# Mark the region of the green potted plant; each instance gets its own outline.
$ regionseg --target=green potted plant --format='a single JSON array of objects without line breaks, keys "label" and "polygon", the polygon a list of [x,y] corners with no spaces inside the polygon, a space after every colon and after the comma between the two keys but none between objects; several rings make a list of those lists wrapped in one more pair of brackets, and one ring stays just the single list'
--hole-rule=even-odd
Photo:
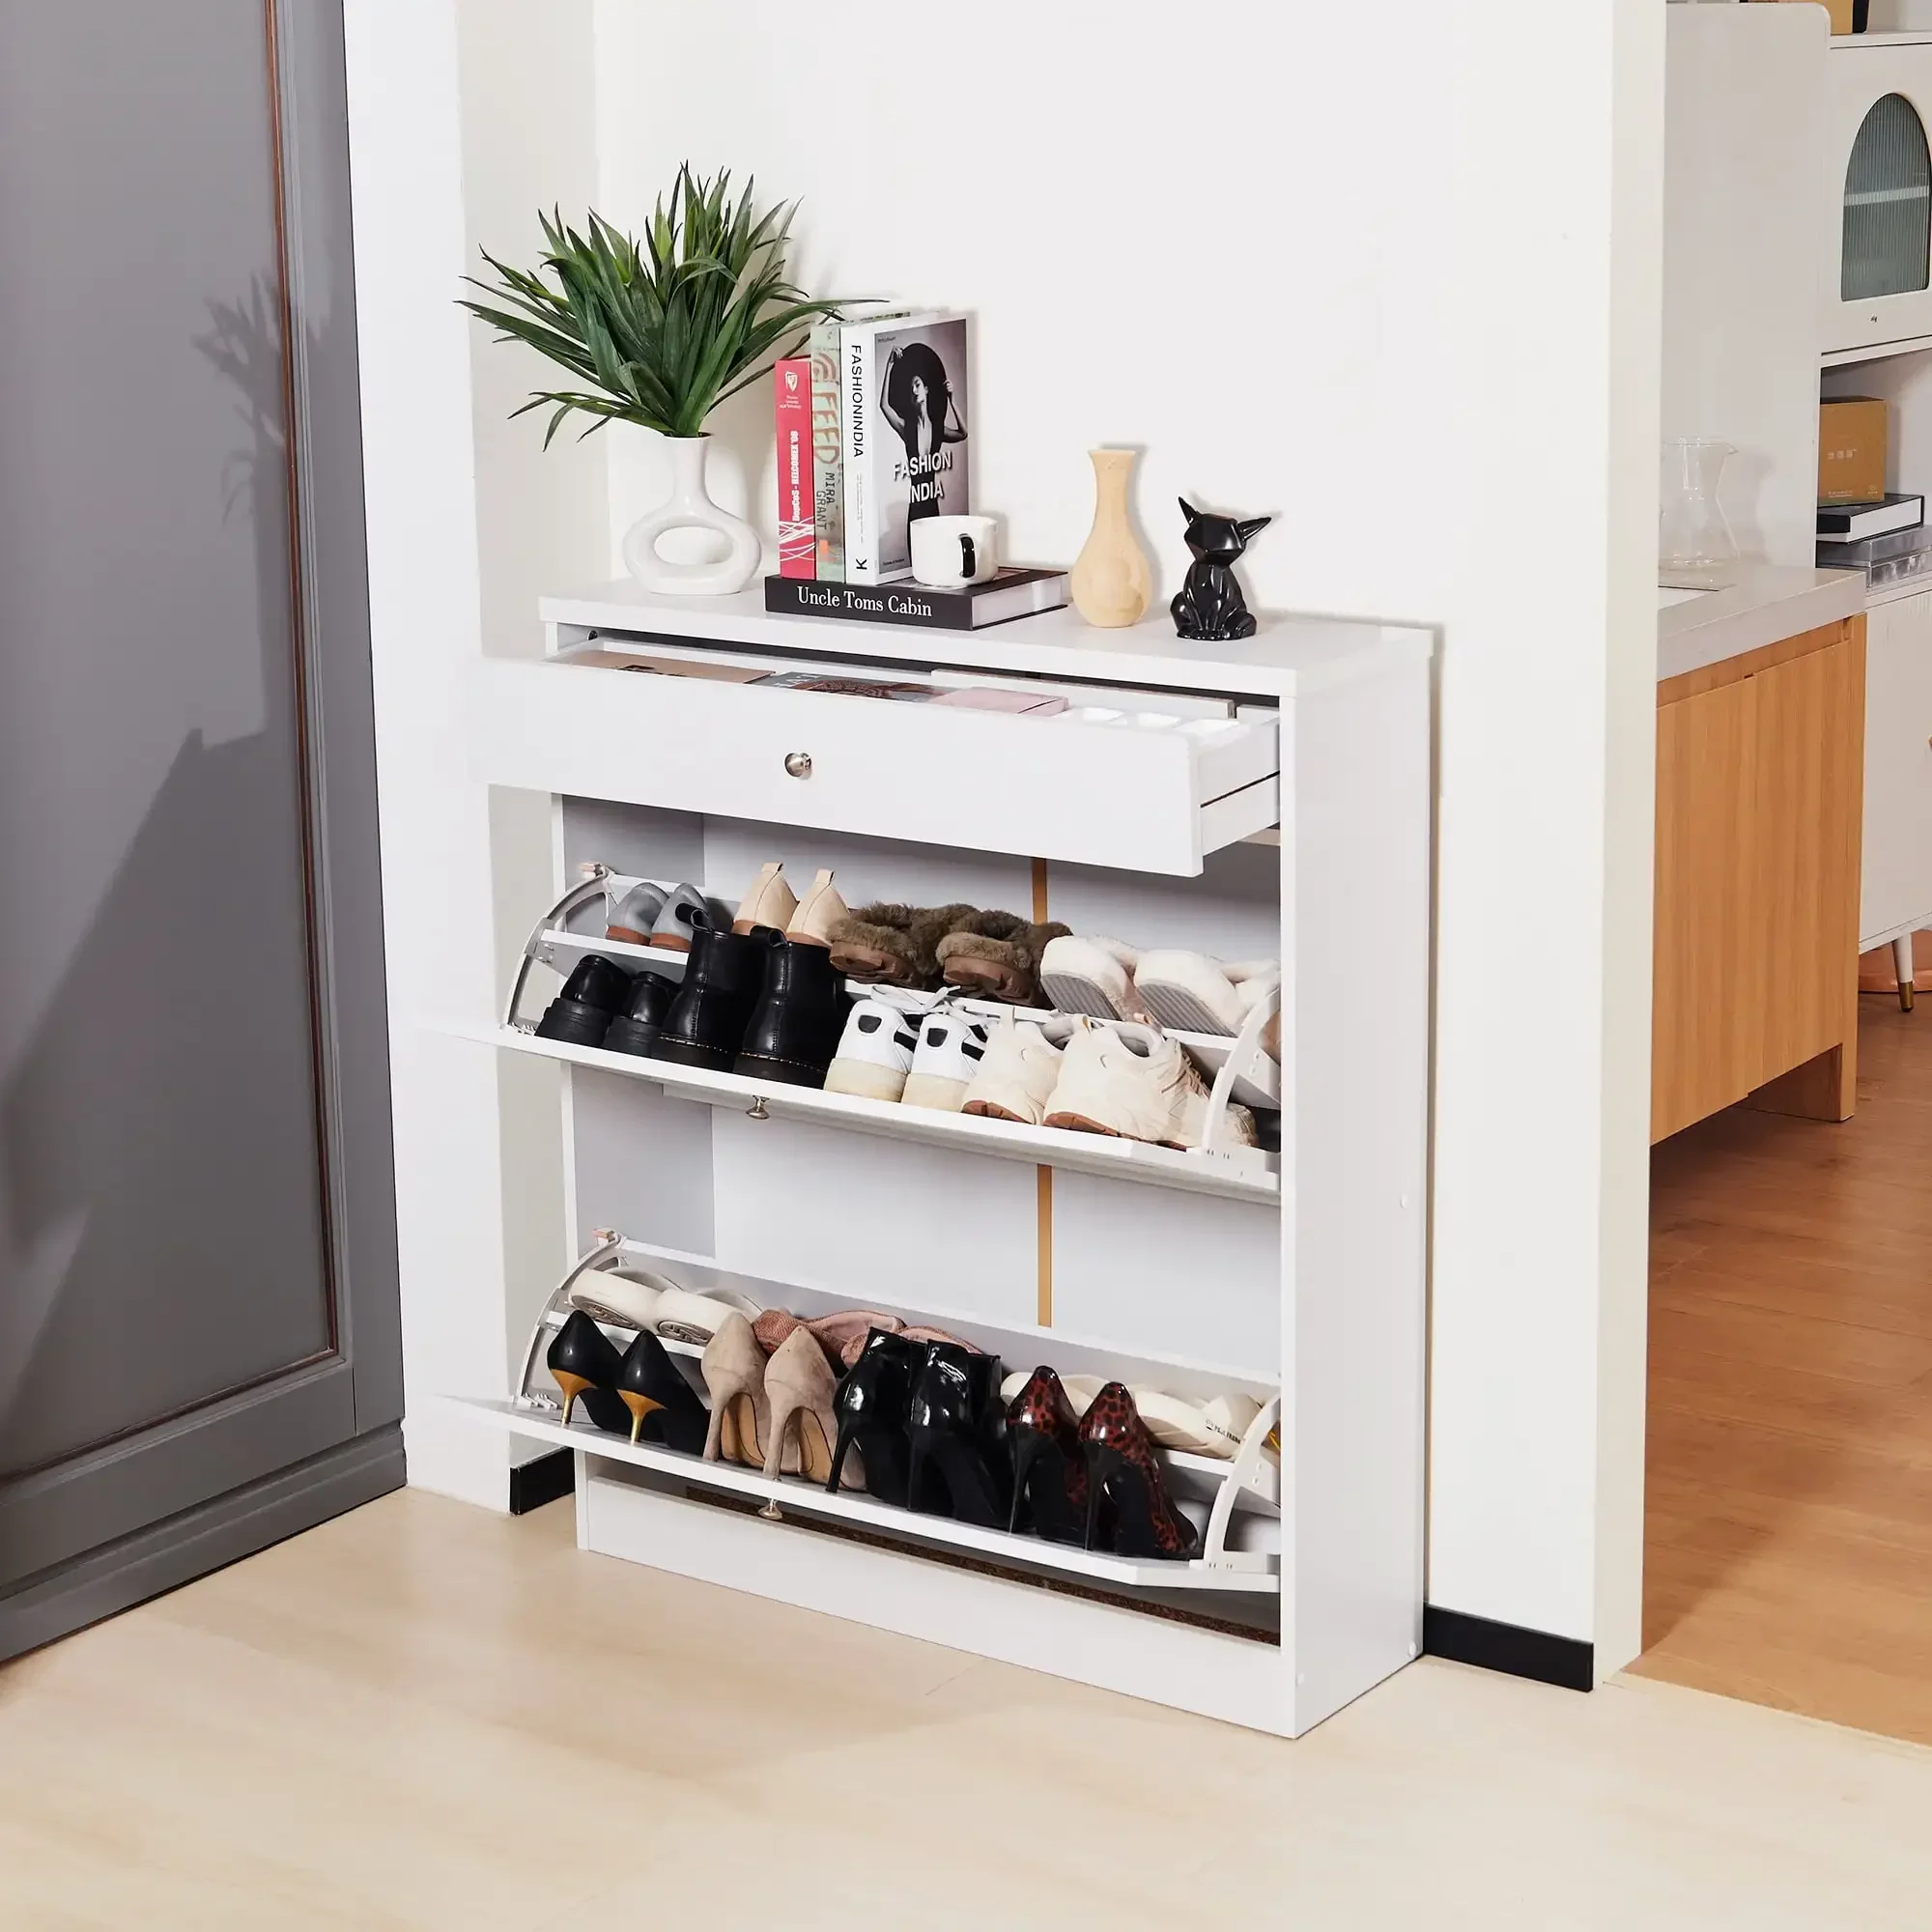
[{"label": "green potted plant", "polygon": [[[583,233],[540,215],[547,250],[536,271],[514,270],[483,251],[497,284],[467,278],[491,298],[461,303],[499,331],[498,340],[522,341],[569,373],[581,386],[537,391],[514,414],[550,407],[545,447],[572,412],[591,416],[585,436],[612,421],[636,423],[668,440],[674,474],[670,499],[629,530],[623,546],[627,567],[648,588],[683,594],[721,594],[743,589],[757,569],[762,546],[750,525],[716,506],[705,490],[706,421],[716,407],[766,374],[779,356],[800,353],[813,320],[838,316],[839,302],[810,298],[786,277],[784,258],[795,202],[755,214],[750,182],[740,199],[730,198],[728,171],[707,181],[686,165],[681,166],[667,205],[661,195],[642,240],[627,236],[591,211]],[[670,529],[695,526],[723,534],[730,548],[718,563],[674,563],[658,554],[658,541]]]}]

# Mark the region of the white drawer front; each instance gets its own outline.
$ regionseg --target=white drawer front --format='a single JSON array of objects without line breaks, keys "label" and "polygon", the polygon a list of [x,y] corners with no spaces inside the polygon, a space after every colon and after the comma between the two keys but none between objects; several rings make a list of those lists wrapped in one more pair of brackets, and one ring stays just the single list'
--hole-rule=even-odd
[{"label": "white drawer front", "polygon": [[1861,934],[1867,942],[1932,914],[1932,592],[1880,606],[1868,614],[1865,779]]},{"label": "white drawer front", "polygon": [[478,776],[493,783],[753,820],[886,836],[927,843],[1177,874],[1199,873],[1204,853],[1277,822],[1280,723],[1275,715],[1146,724],[1026,718],[852,696],[714,683],[545,662],[489,662],[480,667],[474,728]]}]

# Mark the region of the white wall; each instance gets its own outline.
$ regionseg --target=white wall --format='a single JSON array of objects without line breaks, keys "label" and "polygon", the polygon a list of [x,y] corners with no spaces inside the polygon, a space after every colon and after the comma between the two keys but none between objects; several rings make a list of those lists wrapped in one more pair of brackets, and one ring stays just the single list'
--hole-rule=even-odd
[{"label": "white wall", "polygon": [[[1203,22],[1155,5],[1050,7],[988,0],[972,13],[821,8],[810,33],[776,0],[699,9],[658,0],[593,0],[600,207],[635,224],[682,158],[758,176],[762,193],[805,196],[795,262],[813,290],[958,302],[978,314],[973,487],[1025,557],[1070,557],[1092,513],[1085,449],[1101,440],[1145,444],[1138,503],[1165,596],[1179,581],[1178,493],[1275,519],[1252,555],[1256,602],[1442,624],[1432,1585],[1438,1605],[1596,1641],[1605,1665],[1634,1653],[1640,1489],[1658,246],[1662,14],[1645,0],[1571,0],[1526,32],[1517,4],[1388,0],[1366,35],[1356,9],[1248,2]],[[720,425],[719,494],[771,526],[764,403],[750,396]],[[646,438],[611,436],[608,543],[662,488]],[[524,100],[526,120],[560,123],[558,173],[578,182],[578,136],[592,103],[551,82]],[[365,355],[401,358],[402,311],[364,291]],[[443,1151],[404,1145],[404,1196],[434,1192]],[[447,16],[454,0],[350,0],[364,16]],[[412,1346],[412,1390],[455,1383],[439,1359]],[[436,277],[412,263],[395,295],[426,305]],[[534,478],[534,436],[491,460]],[[404,459],[393,436],[371,465]]]}]

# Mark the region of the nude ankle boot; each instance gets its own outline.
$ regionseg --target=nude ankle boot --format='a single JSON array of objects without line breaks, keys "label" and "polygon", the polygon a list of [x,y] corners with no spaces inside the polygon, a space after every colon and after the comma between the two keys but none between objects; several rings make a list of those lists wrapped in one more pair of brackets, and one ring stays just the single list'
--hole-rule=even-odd
[{"label": "nude ankle boot", "polygon": [[832,928],[835,923],[849,917],[849,910],[833,885],[833,871],[821,868],[784,929],[784,936],[793,942],[830,948]]},{"label": "nude ankle boot", "polygon": [[755,926],[767,926],[783,931],[797,910],[797,901],[782,874],[781,863],[767,863],[760,870],[739,908],[731,930],[738,935],[749,935]]}]

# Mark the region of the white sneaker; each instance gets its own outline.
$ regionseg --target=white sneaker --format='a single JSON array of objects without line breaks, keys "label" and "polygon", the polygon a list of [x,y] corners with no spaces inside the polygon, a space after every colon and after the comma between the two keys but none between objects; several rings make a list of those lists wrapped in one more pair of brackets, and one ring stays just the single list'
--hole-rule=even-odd
[{"label": "white sneaker", "polygon": [[1246,962],[1228,967],[1204,952],[1178,951],[1148,952],[1140,956],[1134,975],[1136,988],[1149,1015],[1162,1025],[1177,1030],[1221,1036],[1235,1036],[1255,1005],[1281,980],[1277,962]]},{"label": "white sneaker", "polygon": [[899,1101],[904,1092],[919,1037],[920,1016],[876,998],[865,998],[854,1006],[824,1081],[824,1091],[891,1102]]},{"label": "white sneaker", "polygon": [[1041,956],[1039,979],[1042,991],[1060,1012],[1108,1019],[1140,1020],[1147,1016],[1135,990],[1134,972],[1138,954],[1121,942],[1096,936],[1066,935],[1050,940]]},{"label": "white sneaker", "polygon": [[1060,1075],[1065,1047],[1077,1030],[1075,1019],[1057,1016],[1038,1022],[1021,1020],[1010,1010],[990,1035],[983,1058],[965,1091],[963,1112],[1039,1126]]},{"label": "white sneaker", "polygon": [[[1208,1123],[1208,1090],[1197,1068],[1179,1044],[1155,1027],[1131,1024],[1100,1027],[1085,1020],[1065,1053],[1061,1075],[1045,1116],[1045,1125],[1104,1134],[1185,1150],[1202,1147]],[[1254,1147],[1257,1143],[1253,1116],[1245,1107],[1228,1106],[1223,1145]]]},{"label": "white sneaker", "polygon": [[957,1113],[961,1111],[967,1089],[986,1055],[987,1028],[956,1010],[943,1006],[933,1009],[919,1025],[919,1037],[902,1095],[905,1104]]}]

